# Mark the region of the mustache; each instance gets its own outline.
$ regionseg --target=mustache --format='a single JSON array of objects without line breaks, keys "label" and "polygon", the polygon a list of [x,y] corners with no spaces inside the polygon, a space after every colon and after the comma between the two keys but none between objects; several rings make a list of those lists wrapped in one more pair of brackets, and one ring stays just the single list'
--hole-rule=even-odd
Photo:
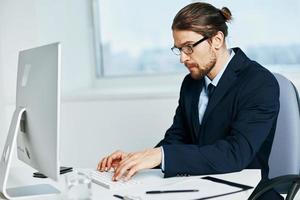
[{"label": "mustache", "polygon": [[184,63],[184,64],[187,68],[198,67],[198,64],[196,63]]}]

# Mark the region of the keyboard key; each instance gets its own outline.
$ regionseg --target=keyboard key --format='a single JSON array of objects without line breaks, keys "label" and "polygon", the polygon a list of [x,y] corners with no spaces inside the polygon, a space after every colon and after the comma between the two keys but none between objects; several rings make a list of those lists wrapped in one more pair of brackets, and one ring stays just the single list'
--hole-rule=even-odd
[{"label": "keyboard key", "polygon": [[123,181],[122,179],[118,181],[113,181],[112,178],[114,173],[112,171],[106,172],[102,172],[95,170],[84,170],[83,173],[87,173],[91,177],[92,181],[93,182],[101,186],[111,190],[120,189],[131,187],[133,187],[141,184],[141,181],[134,180],[134,178],[131,178],[131,179],[127,181]]}]

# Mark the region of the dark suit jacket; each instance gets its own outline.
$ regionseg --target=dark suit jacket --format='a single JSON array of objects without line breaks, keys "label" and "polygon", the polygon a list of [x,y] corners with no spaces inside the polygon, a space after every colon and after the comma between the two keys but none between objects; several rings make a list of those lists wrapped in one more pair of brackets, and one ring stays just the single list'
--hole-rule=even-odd
[{"label": "dark suit jacket", "polygon": [[235,55],[229,63],[220,80],[213,94],[210,99],[201,124],[199,123],[198,108],[199,96],[204,83],[204,79],[198,80],[192,79],[190,75],[186,75],[181,88],[179,102],[172,126],[167,131],[164,138],[157,146],[163,146],[164,151],[165,167],[164,172],[166,177],[182,175],[198,175],[224,173],[239,171],[245,168],[257,168],[262,170],[262,177],[267,179],[268,171],[268,160],[273,140],[279,108],[279,87],[275,78],[271,73],[256,62],[251,60],[238,48],[234,48]]}]

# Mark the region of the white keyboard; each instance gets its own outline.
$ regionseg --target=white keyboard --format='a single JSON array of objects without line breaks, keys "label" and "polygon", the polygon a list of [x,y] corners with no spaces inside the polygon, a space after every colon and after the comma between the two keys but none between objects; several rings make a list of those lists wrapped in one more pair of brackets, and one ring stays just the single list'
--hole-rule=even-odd
[{"label": "white keyboard", "polygon": [[136,180],[135,181],[132,177],[131,179],[127,181],[123,181],[122,179],[118,181],[112,181],[113,173],[112,171],[108,172],[102,172],[94,170],[84,170],[83,173],[89,174],[93,182],[108,189],[114,190],[117,189],[121,189],[125,188],[132,187],[139,185],[143,182]]}]

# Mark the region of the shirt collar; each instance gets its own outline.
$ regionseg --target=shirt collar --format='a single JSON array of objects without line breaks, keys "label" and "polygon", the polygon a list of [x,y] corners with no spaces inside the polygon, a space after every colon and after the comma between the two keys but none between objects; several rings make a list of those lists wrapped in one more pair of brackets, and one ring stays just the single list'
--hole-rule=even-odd
[{"label": "shirt collar", "polygon": [[211,80],[206,76],[204,77],[205,81],[205,83],[206,89],[211,82],[216,88],[217,86],[217,85],[222,76],[228,65],[231,60],[235,54],[233,50],[231,49],[227,50],[229,51],[230,56],[229,58],[225,64],[223,68],[217,75],[213,80]]}]

